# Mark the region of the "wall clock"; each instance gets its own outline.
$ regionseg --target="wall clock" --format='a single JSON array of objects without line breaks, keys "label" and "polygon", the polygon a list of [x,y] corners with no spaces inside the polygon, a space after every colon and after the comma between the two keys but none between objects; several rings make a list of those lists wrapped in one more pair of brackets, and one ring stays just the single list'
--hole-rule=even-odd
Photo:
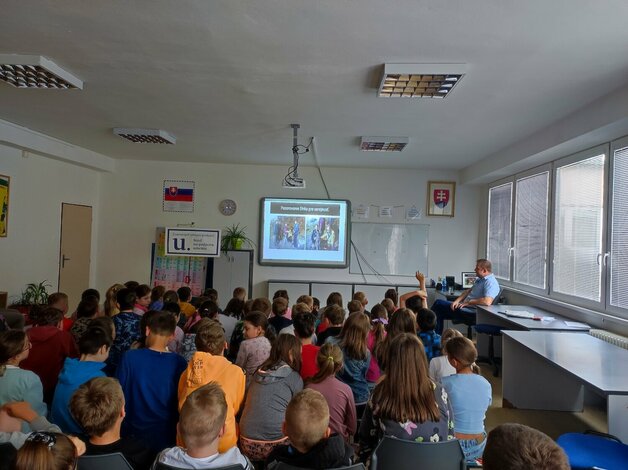
[{"label": "wall clock", "polygon": [[237,206],[236,202],[230,199],[223,199],[219,204],[219,209],[222,214],[228,216],[232,215],[236,212]]}]

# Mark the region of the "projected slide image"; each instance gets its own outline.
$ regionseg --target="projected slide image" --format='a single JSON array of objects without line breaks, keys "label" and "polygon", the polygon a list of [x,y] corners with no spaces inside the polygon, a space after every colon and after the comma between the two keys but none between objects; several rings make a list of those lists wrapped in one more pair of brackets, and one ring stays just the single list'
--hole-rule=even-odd
[{"label": "projected slide image", "polygon": [[276,216],[271,218],[270,223],[270,247],[274,249],[299,249],[303,250],[306,246],[305,217]]},{"label": "projected slide image", "polygon": [[308,218],[307,225],[307,249],[312,250],[334,251],[338,251],[339,247],[338,239],[339,227],[339,222],[338,218]]}]

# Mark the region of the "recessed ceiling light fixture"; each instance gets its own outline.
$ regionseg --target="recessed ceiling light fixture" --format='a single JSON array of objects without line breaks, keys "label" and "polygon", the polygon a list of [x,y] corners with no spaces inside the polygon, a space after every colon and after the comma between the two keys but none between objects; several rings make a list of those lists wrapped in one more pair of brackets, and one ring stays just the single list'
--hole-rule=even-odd
[{"label": "recessed ceiling light fixture", "polygon": [[18,88],[61,89],[83,89],[83,82],[75,76],[62,68],[50,60],[42,56],[9,54],[0,54],[0,80]]},{"label": "recessed ceiling light fixture", "polygon": [[408,137],[396,137],[374,136],[363,136],[361,142],[361,151],[368,151],[393,152],[399,152],[403,150],[409,142]]},{"label": "recessed ceiling light fixture", "polygon": [[156,129],[126,128],[114,128],[113,133],[131,141],[135,143],[173,144],[176,144],[176,138],[164,130]]},{"label": "recessed ceiling light fixture", "polygon": [[466,64],[385,64],[383,77],[378,90],[378,97],[423,98],[446,98],[466,73]]}]

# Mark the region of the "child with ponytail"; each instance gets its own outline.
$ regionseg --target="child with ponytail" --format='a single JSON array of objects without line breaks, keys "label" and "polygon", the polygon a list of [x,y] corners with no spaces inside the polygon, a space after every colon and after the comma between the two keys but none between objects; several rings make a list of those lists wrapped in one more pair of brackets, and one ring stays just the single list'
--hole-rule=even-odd
[{"label": "child with ponytail", "polygon": [[306,387],[320,392],[326,400],[329,407],[330,415],[329,426],[332,432],[341,435],[347,443],[356,432],[357,424],[356,408],[353,393],[350,387],[336,378],[336,374],[343,368],[343,355],[341,350],[336,344],[326,343],[320,349],[317,356],[318,371],[311,379],[306,382]]},{"label": "child with ponytail", "polygon": [[459,441],[468,462],[472,462],[477,458],[481,457],[486,443],[486,434],[484,424],[486,412],[492,401],[492,392],[490,383],[479,374],[479,368],[475,363],[477,356],[477,351],[471,340],[463,336],[451,338],[447,341],[445,348],[449,362],[456,369],[456,374],[441,378],[443,387],[449,395],[455,418],[454,432],[456,437]]},{"label": "child with ponytail", "polygon": [[236,359],[235,364],[243,368],[246,373],[247,383],[247,387],[251,382],[253,375],[256,371],[269,357],[271,350],[271,343],[269,339],[268,324],[267,316],[263,313],[259,311],[253,311],[245,316],[243,324],[244,340],[241,344]]},{"label": "child with ponytail", "polygon": [[372,355],[366,377],[370,391],[375,387],[376,383],[380,377],[381,373],[377,359],[377,351],[384,341],[386,337],[386,327],[388,324],[388,313],[385,307],[380,304],[375,304],[371,310],[371,324],[372,326],[367,337],[367,346]]}]

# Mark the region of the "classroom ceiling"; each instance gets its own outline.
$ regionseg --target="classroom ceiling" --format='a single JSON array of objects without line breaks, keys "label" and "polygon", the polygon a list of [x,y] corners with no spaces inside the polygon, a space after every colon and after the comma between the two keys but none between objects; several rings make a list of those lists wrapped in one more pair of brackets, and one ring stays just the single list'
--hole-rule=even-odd
[{"label": "classroom ceiling", "polygon": [[[299,140],[303,145],[316,136],[316,158],[321,166],[372,167],[459,170],[518,141],[628,82],[628,3],[624,0],[498,0],[389,0],[113,0],[89,2],[82,0],[2,0],[0,10],[0,53],[37,54],[47,57],[85,81],[83,90],[43,90],[17,89],[0,82],[0,118],[117,159],[127,159],[288,165],[292,160],[292,123],[300,123]],[[379,99],[376,94],[385,63],[467,63],[467,74],[447,99]],[[134,144],[112,134],[112,127],[161,128],[177,136],[176,146]],[[362,135],[410,137],[410,144],[400,153],[360,152],[359,142]],[[301,158],[301,165],[315,164],[311,152]]]}]

